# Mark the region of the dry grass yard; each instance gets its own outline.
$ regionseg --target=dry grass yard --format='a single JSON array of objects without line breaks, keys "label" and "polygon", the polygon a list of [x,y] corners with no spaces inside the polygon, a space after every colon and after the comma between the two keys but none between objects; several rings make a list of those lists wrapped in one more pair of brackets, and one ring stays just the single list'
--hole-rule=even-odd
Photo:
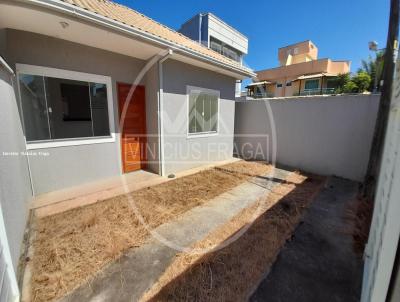
[{"label": "dry grass yard", "polygon": [[[142,297],[142,301],[246,301],[253,290],[274,262],[280,250],[286,241],[290,239],[297,225],[301,220],[307,207],[323,186],[325,178],[316,176],[307,177],[298,173],[293,173],[280,185],[276,186],[268,197],[252,207],[245,209],[233,218],[230,222],[213,232],[205,239],[195,244],[192,248],[214,248],[234,235],[243,227],[251,225],[246,232],[230,245],[205,255],[184,253],[178,255],[174,262],[166,271],[155,286]],[[258,207],[262,208],[261,214],[256,220],[252,221],[253,213]]]},{"label": "dry grass yard", "polygon": [[132,200],[146,222],[153,228],[175,218],[194,207],[201,205],[209,200],[257,175],[264,175],[271,171],[271,166],[264,163],[239,161],[234,163],[200,172],[192,175],[176,179],[169,182],[139,190],[128,195],[124,195],[106,200],[84,207],[36,220],[33,227],[33,256],[31,260],[32,273],[31,288],[32,301],[53,301],[63,296],[83,283],[88,281],[106,265],[119,257],[127,250],[142,245],[150,236],[135,214],[129,200]]}]

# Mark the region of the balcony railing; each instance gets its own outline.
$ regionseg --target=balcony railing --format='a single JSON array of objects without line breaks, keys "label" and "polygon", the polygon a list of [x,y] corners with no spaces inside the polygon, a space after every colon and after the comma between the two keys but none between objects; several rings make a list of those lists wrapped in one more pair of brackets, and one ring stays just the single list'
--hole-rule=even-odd
[{"label": "balcony railing", "polygon": [[258,93],[247,94],[247,96],[255,98],[270,98],[274,97],[274,94],[273,93],[263,92],[256,92]]},{"label": "balcony railing", "polygon": [[335,94],[336,90],[335,88],[318,88],[316,89],[305,89],[299,93],[294,94],[296,95],[304,96],[315,95],[326,95]]}]

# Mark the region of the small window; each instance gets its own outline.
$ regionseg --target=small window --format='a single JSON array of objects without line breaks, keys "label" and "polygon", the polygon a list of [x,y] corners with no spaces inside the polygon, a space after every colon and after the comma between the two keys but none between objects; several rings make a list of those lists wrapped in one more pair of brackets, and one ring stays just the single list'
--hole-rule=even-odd
[{"label": "small window", "polygon": [[218,41],[212,41],[211,39],[210,44],[210,48],[215,51],[221,54],[222,52],[222,47],[221,43],[216,42]]},{"label": "small window", "polygon": [[282,88],[283,84],[282,86],[282,83],[277,83],[276,86],[278,88]]},{"label": "small window", "polygon": [[199,88],[192,87],[188,87],[189,110],[188,111],[188,131],[189,135],[204,134],[208,134],[217,133],[218,129],[218,120],[219,92],[217,91]]},{"label": "small window", "polygon": [[[25,70],[18,73],[21,106],[26,138],[27,142],[49,141],[71,139],[91,138],[98,137],[111,137],[110,122],[108,108],[108,96],[109,92],[105,83],[94,82],[68,79],[44,75],[34,75]],[[43,70],[51,70],[49,69],[43,68]],[[41,68],[32,68],[38,70]],[[72,71],[71,74],[77,74]]]},{"label": "small window", "polygon": [[242,55],[239,51],[235,49],[215,38],[214,37],[210,37],[210,48],[215,51],[223,55],[224,56],[239,62],[241,61],[241,55]]},{"label": "small window", "polygon": [[292,86],[292,82],[290,81],[286,83],[287,88],[288,87]]}]

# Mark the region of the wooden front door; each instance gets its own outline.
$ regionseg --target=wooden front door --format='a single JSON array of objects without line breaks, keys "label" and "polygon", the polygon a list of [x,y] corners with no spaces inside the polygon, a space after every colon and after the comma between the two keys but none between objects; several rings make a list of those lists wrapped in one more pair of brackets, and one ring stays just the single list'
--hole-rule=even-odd
[{"label": "wooden front door", "polygon": [[[137,86],[133,93],[124,118],[123,124],[120,123],[121,129],[121,156],[122,160],[123,172],[126,173],[146,168],[145,167],[146,161],[146,122],[145,99],[145,86]],[[119,112],[119,119],[121,123],[121,117],[131,86],[130,84],[117,83],[118,92]]]}]

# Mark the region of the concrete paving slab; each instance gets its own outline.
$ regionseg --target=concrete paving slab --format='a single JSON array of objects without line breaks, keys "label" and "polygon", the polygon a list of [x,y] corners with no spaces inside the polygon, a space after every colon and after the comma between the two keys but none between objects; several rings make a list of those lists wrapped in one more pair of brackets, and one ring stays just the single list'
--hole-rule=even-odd
[{"label": "concrete paving slab", "polygon": [[[79,302],[84,301],[96,302],[111,301],[115,302],[136,301],[154,284],[169,265],[179,250],[172,248],[153,238],[150,242],[138,248],[132,250],[107,267],[92,280],[89,284],[85,284],[63,299],[62,302]],[[273,179],[267,176],[258,178],[244,183],[229,191],[213,199],[206,204],[192,209],[178,219],[159,226],[155,231],[174,246],[187,247],[202,239],[214,229],[228,221],[243,209],[253,204],[260,198],[269,193],[272,187],[282,182],[290,172],[276,168]]]},{"label": "concrete paving slab", "polygon": [[318,302],[322,301],[327,302],[346,302],[359,301],[360,297],[362,274],[362,259],[354,253],[352,237],[348,231],[349,225],[345,218],[346,207],[357,192],[358,184],[353,182],[333,177],[328,180],[326,188],[318,195],[305,216],[304,221],[296,230],[292,241],[288,242],[280,253],[277,260],[268,275],[262,282],[250,299],[253,302],[259,301],[284,302]]}]

